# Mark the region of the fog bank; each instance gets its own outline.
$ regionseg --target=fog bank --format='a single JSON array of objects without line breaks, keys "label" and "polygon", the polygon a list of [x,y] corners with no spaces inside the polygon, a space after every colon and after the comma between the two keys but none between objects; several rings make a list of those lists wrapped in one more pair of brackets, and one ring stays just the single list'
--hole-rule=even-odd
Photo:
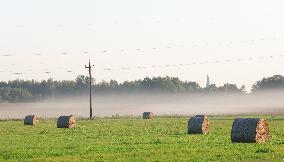
[{"label": "fog bank", "polygon": [[[151,111],[158,115],[193,115],[197,114],[218,115],[241,114],[284,114],[284,93],[273,91],[259,94],[252,94],[236,95],[230,94],[208,95],[200,94],[192,95],[180,94],[176,95],[148,94],[139,94],[119,95],[111,94],[100,96],[94,96],[94,100],[93,109],[95,116],[104,117],[109,117],[118,114],[121,116],[139,116],[146,111]],[[89,117],[89,102],[87,96],[79,96],[81,97],[49,99],[43,102],[31,103],[0,103],[0,119],[22,119],[25,115],[32,114],[37,114],[44,118],[53,118],[62,115],[68,115],[72,114],[78,117]]]}]

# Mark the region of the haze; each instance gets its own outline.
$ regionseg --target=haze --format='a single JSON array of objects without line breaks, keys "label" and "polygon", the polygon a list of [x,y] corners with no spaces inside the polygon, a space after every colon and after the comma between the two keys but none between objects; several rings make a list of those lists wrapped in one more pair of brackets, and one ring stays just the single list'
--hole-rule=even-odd
[{"label": "haze", "polygon": [[[184,116],[189,115],[203,114],[210,115],[239,115],[243,114],[248,115],[252,114],[279,115],[284,114],[284,108],[283,110],[284,100],[283,102],[284,92],[275,92],[270,91],[265,93],[241,95],[232,95],[228,94],[222,95],[163,95],[140,94],[132,95],[112,95],[96,96],[94,103],[94,113],[96,117],[110,117],[118,115],[121,116],[141,116],[143,112],[148,111],[153,112],[157,115],[180,115]],[[72,98],[67,98],[51,99],[38,103],[1,103],[0,106],[1,110],[0,119],[20,119],[29,114],[37,114],[45,118],[54,118],[64,114],[72,114],[78,117],[86,118],[89,116],[88,97],[86,96],[80,96]]]}]

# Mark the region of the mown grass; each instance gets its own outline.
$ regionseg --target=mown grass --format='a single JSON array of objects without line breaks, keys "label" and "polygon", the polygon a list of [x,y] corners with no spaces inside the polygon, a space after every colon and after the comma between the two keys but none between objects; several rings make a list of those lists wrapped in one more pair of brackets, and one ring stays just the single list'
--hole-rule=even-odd
[{"label": "mown grass", "polygon": [[187,135],[187,124],[188,118],[184,117],[177,117],[173,118],[167,117],[163,117],[150,120],[146,120],[135,118],[107,119],[85,120],[79,120],[77,129],[56,129],[56,119],[50,119],[42,120],[40,125],[36,126],[24,126],[22,121],[0,121],[0,161],[284,161],[284,117],[279,116],[275,117],[268,117],[271,131],[271,141],[267,144],[232,144],[230,140],[230,133],[233,117],[229,116],[225,117],[211,117],[211,133],[205,136],[201,135]]}]

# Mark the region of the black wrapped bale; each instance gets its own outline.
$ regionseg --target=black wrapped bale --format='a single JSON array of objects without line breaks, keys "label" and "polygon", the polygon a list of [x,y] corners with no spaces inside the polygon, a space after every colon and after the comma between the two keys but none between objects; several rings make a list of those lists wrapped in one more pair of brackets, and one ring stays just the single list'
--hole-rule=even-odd
[{"label": "black wrapped bale", "polygon": [[143,115],[143,119],[150,119],[154,117],[154,113],[152,112],[144,112]]},{"label": "black wrapped bale", "polygon": [[72,115],[68,116],[60,116],[57,121],[57,128],[75,128],[76,126],[76,118]]},{"label": "black wrapped bale", "polygon": [[207,116],[203,115],[198,115],[194,117],[191,117],[188,123],[188,133],[191,134],[205,134],[205,135],[209,133],[209,121]]},{"label": "black wrapped bale", "polygon": [[266,119],[254,118],[237,118],[233,123],[232,129],[231,132],[231,138],[232,142],[237,143],[264,143],[269,141],[269,129],[268,122]]},{"label": "black wrapped bale", "polygon": [[36,115],[29,115],[25,117],[24,121],[24,125],[35,125],[39,124],[40,120],[40,118]]}]

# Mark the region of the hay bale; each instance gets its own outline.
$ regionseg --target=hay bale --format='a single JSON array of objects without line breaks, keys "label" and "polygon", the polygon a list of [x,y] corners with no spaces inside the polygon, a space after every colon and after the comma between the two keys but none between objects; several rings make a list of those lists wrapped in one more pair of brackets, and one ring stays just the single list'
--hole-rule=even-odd
[{"label": "hay bale", "polygon": [[194,117],[191,117],[188,123],[188,133],[191,134],[208,134],[209,132],[209,121],[207,116],[203,115],[198,115]]},{"label": "hay bale", "polygon": [[114,114],[116,115],[112,115],[113,120],[114,119],[119,118],[119,114]]},{"label": "hay bale", "polygon": [[35,125],[39,124],[40,120],[39,116],[35,115],[29,115],[25,117],[24,121],[24,125]]},{"label": "hay bale", "polygon": [[197,115],[194,117],[206,118],[208,116],[202,115]]},{"label": "hay bale", "polygon": [[152,112],[144,112],[143,115],[143,119],[150,119],[154,117],[154,113]]},{"label": "hay bale", "polygon": [[76,126],[76,118],[72,115],[68,116],[60,116],[57,121],[57,128],[75,128]]},{"label": "hay bale", "polygon": [[266,119],[254,118],[237,118],[233,123],[231,133],[231,138],[232,142],[237,143],[264,143],[269,141],[269,129],[268,122]]}]

